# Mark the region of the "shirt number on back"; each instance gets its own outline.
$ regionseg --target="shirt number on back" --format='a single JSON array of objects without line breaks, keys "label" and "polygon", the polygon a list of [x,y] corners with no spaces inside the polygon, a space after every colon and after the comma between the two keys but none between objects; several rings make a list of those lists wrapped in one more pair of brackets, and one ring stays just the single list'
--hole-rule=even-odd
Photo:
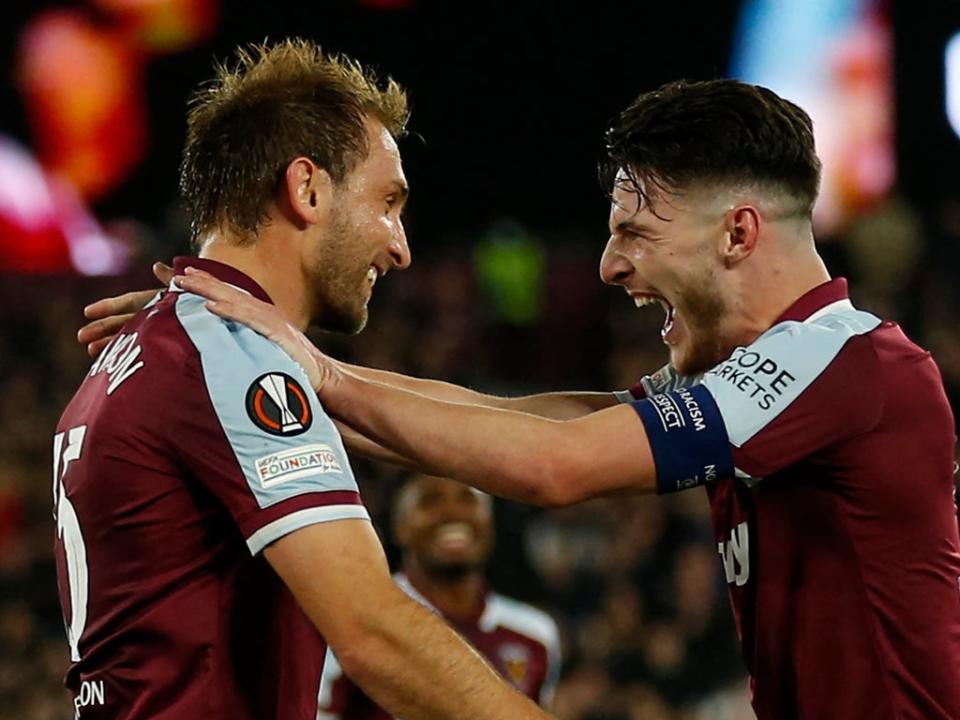
[{"label": "shirt number on back", "polygon": [[62,541],[66,559],[67,579],[72,617],[65,621],[72,662],[80,661],[78,644],[86,623],[88,592],[88,573],[85,546],[77,514],[65,491],[64,479],[70,463],[80,457],[87,426],[80,426],[54,435],[53,496],[57,524],[58,538]]}]

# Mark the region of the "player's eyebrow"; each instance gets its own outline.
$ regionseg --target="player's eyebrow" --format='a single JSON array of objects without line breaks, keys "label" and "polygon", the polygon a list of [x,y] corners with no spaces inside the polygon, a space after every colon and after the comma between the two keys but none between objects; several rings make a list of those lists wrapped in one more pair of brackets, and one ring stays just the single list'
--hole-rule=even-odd
[{"label": "player's eyebrow", "polygon": [[404,181],[394,180],[390,182],[391,190],[400,195],[400,199],[405,202],[408,198],[410,193],[409,185]]},{"label": "player's eyebrow", "polygon": [[614,226],[614,232],[616,233],[629,232],[637,234],[651,234],[654,232],[652,228],[645,224],[635,222],[629,219],[621,221]]}]

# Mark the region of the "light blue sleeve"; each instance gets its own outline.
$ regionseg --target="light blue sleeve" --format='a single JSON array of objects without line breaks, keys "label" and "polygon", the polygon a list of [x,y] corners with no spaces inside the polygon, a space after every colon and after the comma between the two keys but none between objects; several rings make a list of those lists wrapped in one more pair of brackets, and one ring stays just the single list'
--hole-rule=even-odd
[{"label": "light blue sleeve", "polygon": [[810,387],[835,359],[850,339],[875,329],[881,321],[871,314],[850,308],[804,322],[788,321],[773,326],[749,346],[736,348],[729,358],[708,372],[702,380],[719,408],[731,445],[740,448],[776,419]]},{"label": "light blue sleeve", "polygon": [[250,512],[267,509],[296,497],[323,492],[332,499],[328,507],[299,508],[284,518],[271,518],[269,531],[258,528],[255,552],[284,533],[313,522],[347,518],[369,518],[359,498],[358,488],[338,430],[323,409],[304,372],[280,347],[243,325],[221,319],[207,310],[204,298],[184,292],[177,300],[175,314],[198,352],[206,388],[217,419],[246,481],[246,488],[255,500]]}]

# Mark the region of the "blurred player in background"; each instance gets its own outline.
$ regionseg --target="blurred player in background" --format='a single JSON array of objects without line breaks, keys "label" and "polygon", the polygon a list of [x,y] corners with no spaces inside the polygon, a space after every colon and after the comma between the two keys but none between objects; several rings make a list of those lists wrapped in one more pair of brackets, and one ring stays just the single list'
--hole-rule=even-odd
[{"label": "blurred player in background", "polygon": [[[311,382],[357,452],[419,466],[499,495],[552,507],[619,492],[671,492],[706,485],[718,547],[751,680],[752,704],[760,720],[847,718],[951,720],[960,717],[960,551],[954,495],[954,422],[935,362],[897,327],[851,305],[844,279],[831,279],[814,245],[811,216],[821,174],[809,117],[802,109],[763,88],[725,79],[700,83],[673,83],[641,96],[619,116],[609,133],[604,182],[611,193],[610,236],[599,267],[604,282],[622,286],[636,306],[660,305],[666,315],[661,333],[672,364],[624,393],[555,393],[513,399],[488,396],[449,384],[347,366],[325,357],[265,305],[199,273],[174,281],[215,301],[214,312],[246,323],[287,348],[306,367]],[[95,316],[129,309],[130,296],[97,306]],[[88,329],[86,341],[111,331],[108,323]]]},{"label": "blurred player in background", "polygon": [[[340,438],[297,363],[263,336],[211,314],[203,299],[172,286],[136,315],[98,359],[61,417],[54,441],[54,494],[59,585],[72,662],[66,678],[79,718],[179,720],[199,718],[313,720],[327,642],[346,671],[380,704],[403,718],[546,718],[534,704],[506,684],[447,625],[396,587],[360,496]],[[378,277],[411,261],[400,216],[408,192],[396,143],[408,117],[406,95],[392,80],[383,86],[352,61],[325,56],[309,42],[286,42],[241,53],[236,71],[225,68],[196,94],[188,116],[188,136],[181,169],[181,187],[202,259],[179,258],[178,273],[193,265],[274,307],[301,330],[313,323],[331,331],[358,332],[366,322],[368,302]]]},{"label": "blurred player in background", "polygon": [[[483,570],[492,548],[493,536],[492,500],[488,495],[449,479],[416,474],[399,489],[392,509],[395,541],[402,550],[401,571],[393,576],[398,585],[416,601],[438,613],[493,665],[506,680],[542,706],[549,707],[560,670],[560,650],[558,628],[547,614],[531,606],[490,591]],[[388,720],[392,715],[376,705],[343,672],[332,653],[328,651],[321,684],[319,708],[319,720]]]}]

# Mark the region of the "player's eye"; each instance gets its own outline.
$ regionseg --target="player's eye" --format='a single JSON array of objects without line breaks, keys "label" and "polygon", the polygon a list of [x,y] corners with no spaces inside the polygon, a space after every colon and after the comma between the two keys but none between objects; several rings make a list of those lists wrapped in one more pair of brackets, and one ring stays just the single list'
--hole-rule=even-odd
[{"label": "player's eye", "polygon": [[653,238],[648,234],[643,232],[627,231],[626,236],[627,239],[633,242],[644,243],[648,243],[653,241]]},{"label": "player's eye", "polygon": [[425,493],[421,495],[418,505],[419,505],[421,509],[428,509],[439,504],[440,500],[440,495],[437,493]]}]

